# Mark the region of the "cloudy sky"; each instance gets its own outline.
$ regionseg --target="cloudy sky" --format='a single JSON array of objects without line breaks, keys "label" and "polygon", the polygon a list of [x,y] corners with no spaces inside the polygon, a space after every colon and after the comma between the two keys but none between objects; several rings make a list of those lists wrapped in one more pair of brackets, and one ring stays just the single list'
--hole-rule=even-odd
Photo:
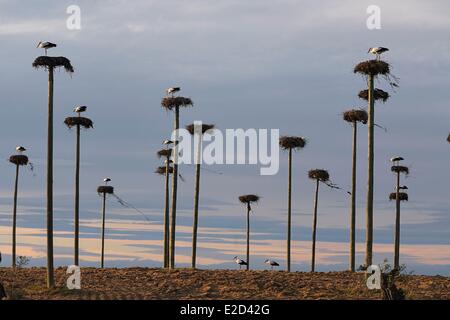
[{"label": "cloudy sky", "polygon": [[[308,270],[314,185],[307,178],[307,170],[314,168],[327,168],[334,182],[346,190],[350,187],[351,129],[340,117],[346,109],[366,106],[356,95],[365,85],[364,79],[352,73],[354,65],[367,58],[367,48],[381,44],[392,49],[384,56],[400,79],[400,87],[395,94],[382,80],[376,86],[391,92],[392,98],[385,104],[377,105],[376,123],[385,128],[376,130],[375,232],[375,262],[392,261],[394,206],[387,198],[395,183],[387,161],[392,155],[403,154],[412,174],[403,182],[409,186],[410,201],[402,206],[402,262],[417,273],[450,275],[450,205],[447,166],[450,160],[450,147],[445,140],[449,130],[450,45],[448,41],[450,4],[446,1],[330,1],[260,0],[124,1],[44,1],[34,2],[0,0],[0,30],[2,71],[0,78],[1,127],[0,134],[0,218],[0,247],[6,264],[10,263],[11,216],[14,169],[6,160],[18,144],[26,146],[35,171],[21,170],[18,215],[18,254],[30,256],[32,265],[45,265],[46,73],[31,67],[33,60],[43,53],[35,46],[39,40],[49,40],[59,45],[49,53],[68,57],[76,69],[72,77],[61,70],[55,74],[55,215],[56,261],[58,265],[71,265],[73,216],[74,133],[63,125],[75,105],[88,105],[88,117],[94,121],[94,130],[82,131],[81,201],[82,265],[99,265],[100,199],[95,191],[104,176],[111,176],[117,195],[141,210],[145,215],[120,205],[114,198],[108,199],[107,266],[160,266],[163,178],[152,173],[161,162],[155,155],[172,127],[172,114],[159,107],[165,88],[180,84],[183,94],[192,98],[195,106],[181,112],[181,125],[197,120],[216,124],[220,129],[233,128],[279,129],[280,133],[308,137],[308,147],[294,155],[293,199],[294,213],[294,265],[296,270]],[[262,261],[271,257],[284,265],[286,217],[287,156],[280,152],[280,172],[273,176],[259,176],[259,165],[218,165],[205,168],[202,175],[199,252],[200,267],[235,268],[231,257],[245,254],[245,208],[236,201],[239,194],[256,193],[263,197],[252,213],[252,252],[254,268],[263,268]],[[321,188],[319,209],[318,270],[341,270],[347,268],[349,199],[345,191]],[[193,198],[194,168],[187,164],[180,169],[186,182],[180,182],[177,263],[181,266],[189,264]],[[358,264],[363,263],[367,133],[362,129],[359,136],[358,239]],[[381,30],[369,30],[366,25],[368,5],[378,5],[381,10]],[[66,8],[77,4],[81,10],[81,30],[68,30]]]}]

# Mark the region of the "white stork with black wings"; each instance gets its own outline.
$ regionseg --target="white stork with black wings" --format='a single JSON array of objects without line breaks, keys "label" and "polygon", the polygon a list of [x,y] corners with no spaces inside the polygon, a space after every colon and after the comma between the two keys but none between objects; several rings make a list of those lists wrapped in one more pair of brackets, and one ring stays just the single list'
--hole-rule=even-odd
[{"label": "white stork with black wings", "polygon": [[87,106],[78,106],[74,108],[73,111],[73,112],[78,113],[78,116],[80,116],[80,113],[85,112],[87,110]]},{"label": "white stork with black wings", "polygon": [[172,95],[173,97],[174,93],[181,91],[180,90],[182,89],[179,87],[171,87],[167,89],[166,90],[166,94],[168,95]]},{"label": "white stork with black wings", "polygon": [[110,183],[111,179],[112,178],[107,177],[102,180],[106,183],[104,184],[107,185],[109,181]]},{"label": "white stork with black wings", "polygon": [[25,150],[26,152],[26,148],[22,146],[18,146],[17,145],[16,150],[19,154],[22,154]]},{"label": "white stork with black wings", "polygon": [[46,41],[40,41],[37,46],[37,48],[40,48],[45,50],[45,54],[47,57],[47,50],[51,48],[57,47],[57,45],[53,43]]},{"label": "white stork with black wings", "polygon": [[370,49],[369,47],[368,53],[372,53],[372,54],[376,55],[376,59],[379,60],[380,60],[380,55],[385,52],[389,51],[389,49],[384,47],[371,47]]},{"label": "white stork with black wings", "polygon": [[243,265],[245,265],[243,266],[247,265],[247,262],[241,259],[239,259],[236,255],[233,260],[235,261],[235,263],[239,265],[239,268],[240,270]]}]

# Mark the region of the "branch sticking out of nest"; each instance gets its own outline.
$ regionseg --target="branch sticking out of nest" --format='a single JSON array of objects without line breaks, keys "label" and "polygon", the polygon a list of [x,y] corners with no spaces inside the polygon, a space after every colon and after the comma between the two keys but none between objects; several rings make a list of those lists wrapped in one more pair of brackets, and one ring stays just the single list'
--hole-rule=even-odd
[{"label": "branch sticking out of nest", "polygon": [[67,127],[71,128],[78,125],[86,129],[93,128],[93,122],[89,118],[83,117],[67,117],[64,121]]},{"label": "branch sticking out of nest", "polygon": [[239,200],[240,202],[245,204],[254,203],[258,202],[260,198],[258,195],[250,194],[246,195],[239,196]]},{"label": "branch sticking out of nest", "polygon": [[351,123],[360,122],[364,124],[367,124],[368,118],[368,114],[365,110],[361,109],[352,109],[354,110],[350,110],[343,113],[343,117],[344,121],[351,122]]},{"label": "branch sticking out of nest", "polygon": [[[215,125],[213,124],[202,124],[201,127],[201,133],[204,134],[209,130],[213,130],[215,127]],[[186,126],[186,130],[192,135],[194,135],[195,131],[194,133],[195,128],[195,124],[191,124]]]},{"label": "branch sticking out of nest", "polygon": [[[156,173],[160,175],[165,175],[166,173],[166,167],[164,166],[160,166],[155,170],[155,174]],[[169,174],[173,174],[173,167],[169,166]]]},{"label": "branch sticking out of nest", "polygon": [[364,61],[357,64],[354,69],[354,73],[358,73],[367,76],[371,75],[373,76],[382,75],[386,76],[390,74],[390,65],[386,62],[379,60],[367,60],[369,61]]},{"label": "branch sticking out of nest", "polygon": [[28,164],[29,162],[28,158],[26,155],[18,154],[19,155],[14,155],[10,156],[9,161],[11,163],[16,164],[14,165],[24,166]]},{"label": "branch sticking out of nest", "polygon": [[172,149],[162,149],[157,152],[157,154],[158,158],[165,157],[170,157],[172,154]]},{"label": "branch sticking out of nest", "polygon": [[47,70],[50,68],[56,68],[63,67],[67,73],[72,73],[74,72],[74,68],[71,64],[70,60],[64,57],[57,57],[41,56],[37,58],[36,58],[32,65],[35,69],[43,68]]},{"label": "branch sticking out of nest", "polygon": [[113,186],[109,186],[103,185],[105,186],[99,186],[97,189],[97,193],[101,194],[105,193],[103,194],[112,194],[114,193],[114,189]]},{"label": "branch sticking out of nest", "polygon": [[321,169],[317,169],[313,170],[310,170],[308,173],[308,177],[313,180],[318,180],[325,183],[328,182],[329,182],[329,174],[327,170]]},{"label": "branch sticking out of nest", "polygon": [[[389,93],[380,89],[376,88],[374,90],[374,95],[375,101],[382,100],[382,102],[386,102],[389,98],[390,97]],[[367,89],[359,92],[358,97],[364,100],[368,101],[368,91]]]},{"label": "branch sticking out of nest", "polygon": [[[401,201],[408,201],[409,199],[408,194],[406,193],[400,192],[402,193],[399,193],[400,202]],[[397,199],[397,194],[394,192],[389,195],[389,200],[391,200],[392,201]]]},{"label": "branch sticking out of nest", "polygon": [[306,146],[307,141],[305,138],[297,136],[281,136],[279,140],[279,144],[282,149],[285,150],[293,149],[296,150],[303,148]]},{"label": "branch sticking out of nest", "polygon": [[162,99],[161,104],[162,107],[168,110],[171,110],[175,108],[184,107],[192,107],[193,103],[191,99],[184,97],[178,96],[176,97],[166,97]]},{"label": "branch sticking out of nest", "polygon": [[409,168],[405,166],[392,166],[391,169],[392,172],[397,173],[404,173],[405,175],[409,175]]}]

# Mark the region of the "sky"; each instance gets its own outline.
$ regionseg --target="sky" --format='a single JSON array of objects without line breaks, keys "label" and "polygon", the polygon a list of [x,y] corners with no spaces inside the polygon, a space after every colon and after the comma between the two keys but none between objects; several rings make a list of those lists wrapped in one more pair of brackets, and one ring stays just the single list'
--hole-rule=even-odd
[{"label": "sky", "polygon": [[[35,46],[41,39],[59,44],[48,54],[69,57],[76,71],[71,75],[59,70],[55,75],[54,150],[55,264],[65,266],[72,264],[73,204],[75,133],[62,123],[76,105],[86,105],[95,128],[82,131],[81,198],[81,266],[99,266],[101,200],[95,190],[105,176],[111,177],[117,195],[141,211],[122,207],[113,196],[107,203],[106,266],[161,266],[164,178],[153,173],[161,161],[154,155],[171,133],[173,114],[161,108],[160,102],[168,86],[182,86],[181,93],[194,101],[194,107],[181,110],[181,126],[197,120],[215,124],[219,129],[279,129],[281,134],[304,136],[309,140],[307,146],[293,155],[293,270],[309,271],[314,184],[306,175],[309,169],[325,168],[342,191],[321,187],[318,217],[317,270],[344,270],[348,267],[349,199],[351,160],[351,127],[342,120],[342,111],[367,105],[356,94],[366,86],[364,78],[353,73],[354,64],[369,58],[367,48],[378,45],[390,48],[383,58],[392,65],[392,73],[401,80],[395,93],[382,79],[375,85],[391,93],[391,100],[376,106],[376,124],[387,129],[376,128],[374,240],[375,263],[393,259],[393,233],[395,206],[387,197],[394,189],[395,178],[390,172],[389,157],[401,154],[412,173],[402,182],[409,187],[409,202],[402,204],[402,234],[401,261],[414,273],[450,275],[450,206],[447,165],[450,160],[450,147],[447,143],[450,93],[450,43],[445,40],[450,32],[449,1],[323,1],[267,0],[117,1],[20,1],[0,0],[0,30],[2,70],[0,80],[1,127],[0,132],[0,161],[0,248],[4,257],[2,265],[10,265],[12,200],[14,168],[7,160],[17,145],[24,145],[34,169],[22,168],[20,173],[18,219],[18,254],[30,257],[30,265],[45,265],[45,184],[47,77],[45,71],[31,68],[33,60],[44,53]],[[232,257],[245,255],[245,208],[237,199],[240,194],[256,193],[262,197],[251,215],[251,268],[266,268],[262,262],[268,258],[276,259],[284,268],[287,190],[287,154],[280,151],[280,169],[277,175],[261,176],[258,165],[206,165],[202,171],[198,260],[200,268],[236,268]],[[194,166],[184,164],[180,169],[185,181],[179,183],[177,243],[177,266],[188,266],[190,261],[193,207]],[[364,263],[367,132],[361,126],[358,146],[357,265]],[[381,10],[381,29],[369,30],[366,25],[368,5],[378,5]],[[81,30],[69,30],[66,25],[69,5],[78,5],[81,11]]]}]

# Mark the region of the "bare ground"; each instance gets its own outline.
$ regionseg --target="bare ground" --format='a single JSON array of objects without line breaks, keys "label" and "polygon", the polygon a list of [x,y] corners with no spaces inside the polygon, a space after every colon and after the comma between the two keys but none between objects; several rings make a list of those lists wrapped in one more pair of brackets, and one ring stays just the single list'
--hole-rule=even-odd
[{"label": "bare ground", "polygon": [[[16,299],[84,299],[88,300],[137,299],[280,299],[381,299],[381,292],[377,290],[368,290],[365,284],[365,275],[361,273],[339,272],[318,273],[273,271],[206,270],[177,269],[172,271],[160,269],[140,268],[106,269],[82,268],[81,282],[82,290],[67,290],[66,285],[66,268],[55,269],[56,279],[56,289],[46,290],[46,268],[21,268],[14,274],[10,268],[0,268],[0,280],[9,294],[15,277],[14,291]],[[407,299],[450,299],[450,277],[406,275],[398,279],[397,286],[405,291]]]}]

